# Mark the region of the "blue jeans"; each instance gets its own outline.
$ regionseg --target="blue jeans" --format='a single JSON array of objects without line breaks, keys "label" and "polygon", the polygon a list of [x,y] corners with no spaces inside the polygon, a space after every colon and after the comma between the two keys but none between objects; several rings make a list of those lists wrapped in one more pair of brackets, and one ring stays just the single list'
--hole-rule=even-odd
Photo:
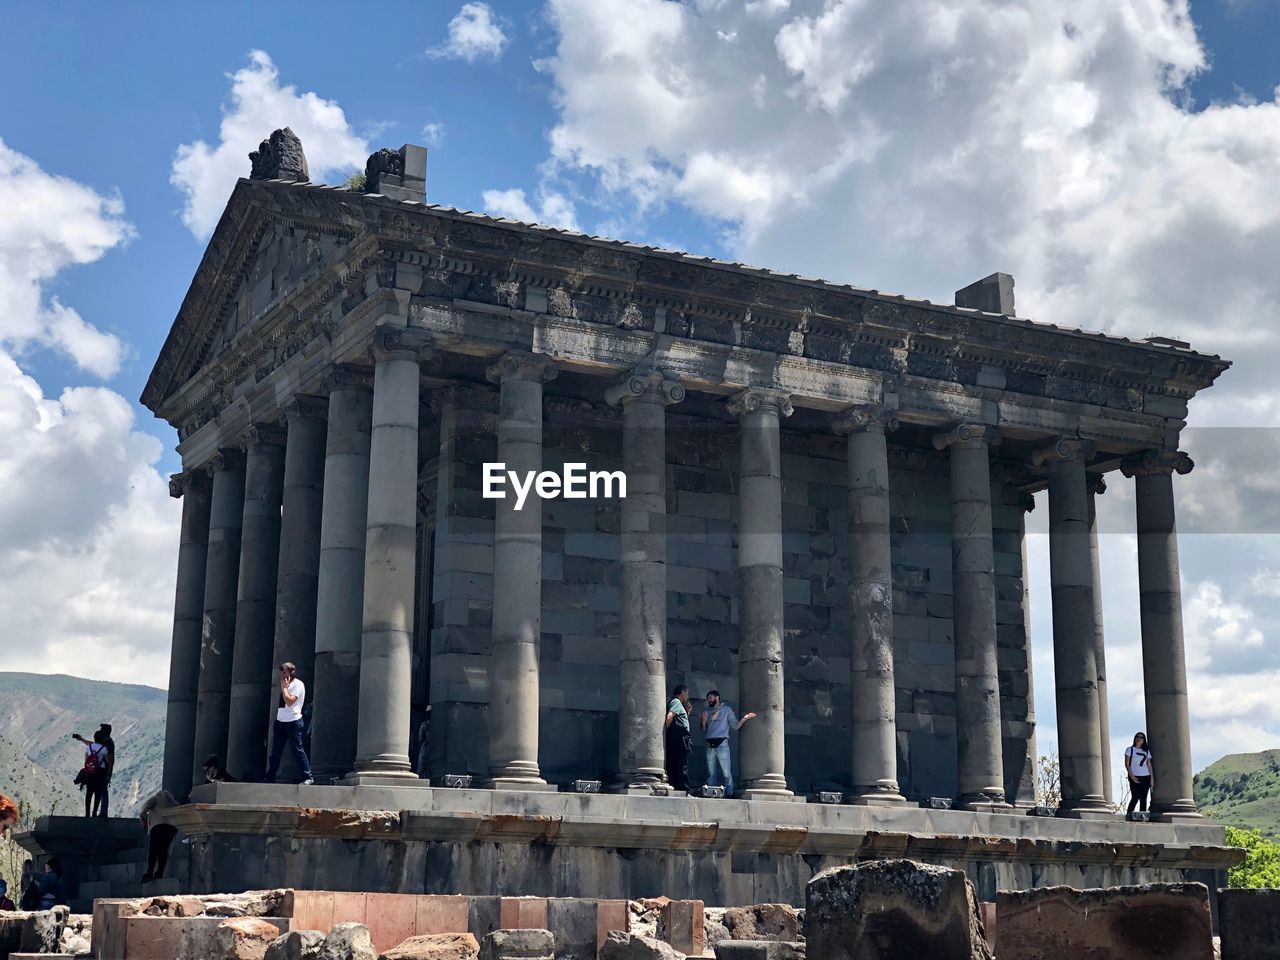
[{"label": "blue jeans", "polygon": [[312,771],[303,744],[304,722],[301,719],[289,722],[275,721],[270,761],[265,778],[266,782],[273,783],[279,768],[286,742],[291,746],[305,779],[312,779]]},{"label": "blue jeans", "polygon": [[708,786],[724,786],[726,797],[733,795],[733,783],[729,740],[726,738],[719,746],[713,747],[708,744],[706,748],[706,762],[708,773]]}]

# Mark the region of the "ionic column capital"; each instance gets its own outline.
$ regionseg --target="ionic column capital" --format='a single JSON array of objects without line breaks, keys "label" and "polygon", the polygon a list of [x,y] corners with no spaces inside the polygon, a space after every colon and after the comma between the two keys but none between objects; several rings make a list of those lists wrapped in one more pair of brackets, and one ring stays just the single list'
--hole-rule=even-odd
[{"label": "ionic column capital", "polygon": [[1039,467],[1051,462],[1070,461],[1088,462],[1096,453],[1096,444],[1089,440],[1073,437],[1063,437],[1051,445],[1034,451],[1031,456],[1032,465]]},{"label": "ionic column capital", "polygon": [[669,405],[682,401],[686,395],[686,390],[679,382],[667,378],[660,370],[650,370],[644,371],[632,371],[605,392],[605,401],[612,405],[620,404],[624,406],[634,401],[639,401]]},{"label": "ionic column capital", "polygon": [[211,485],[211,480],[208,470],[189,470],[171,475],[169,481],[169,493],[172,498],[181,499],[188,493],[198,490],[208,490]]},{"label": "ionic column capital", "polygon": [[862,432],[886,433],[897,429],[899,425],[896,410],[880,405],[866,404],[858,404],[849,407],[839,413],[834,420],[833,427],[836,434],[842,436]]},{"label": "ionic column capital", "polygon": [[555,379],[558,374],[558,369],[550,356],[525,351],[511,350],[501,356],[485,370],[486,378],[492,383],[501,384],[511,380],[524,380],[541,383]]},{"label": "ionic column capital", "polygon": [[205,465],[206,472],[212,478],[213,474],[219,471],[241,469],[244,465],[244,452],[237,448],[219,448],[210,458]]},{"label": "ionic column capital", "polygon": [[1088,493],[1092,495],[1100,495],[1106,492],[1107,487],[1104,475],[1100,473],[1089,473],[1086,480]]},{"label": "ionic column capital", "polygon": [[1194,466],[1193,460],[1182,451],[1158,450],[1148,450],[1136,456],[1123,460],[1121,464],[1122,473],[1128,478],[1157,475],[1170,475],[1175,472],[1182,476],[1190,473]]},{"label": "ionic column capital", "polygon": [[432,413],[437,416],[442,415],[446,409],[469,409],[492,413],[496,409],[497,399],[497,392],[492,386],[466,381],[453,381],[442,387],[431,391],[429,400]]},{"label": "ionic column capital", "polygon": [[747,415],[770,407],[776,410],[780,417],[790,417],[794,410],[789,394],[783,391],[759,388],[748,388],[733,396],[727,404],[728,411],[736,417],[741,418]]},{"label": "ionic column capital", "polygon": [[241,439],[240,448],[246,452],[252,447],[270,446],[275,447],[284,447],[286,440],[286,435],[279,425],[272,423],[252,423]]},{"label": "ionic column capital", "polygon": [[321,397],[299,394],[286,404],[282,412],[282,422],[286,425],[294,421],[313,420],[323,420],[327,419],[328,408],[327,401]]},{"label": "ionic column capital", "polygon": [[383,325],[376,328],[369,350],[369,356],[373,362],[388,360],[411,360],[420,362],[430,358],[436,352],[429,337],[423,330]]},{"label": "ionic column capital", "polygon": [[371,392],[373,387],[373,371],[369,368],[345,364],[335,364],[330,366],[323,376],[320,387],[321,393],[326,395],[338,389],[355,389]]},{"label": "ionic column capital", "polygon": [[962,423],[943,433],[935,434],[932,439],[932,444],[935,449],[940,451],[953,446],[963,448],[986,447],[997,445],[1001,439],[998,430],[993,425],[969,423]]}]

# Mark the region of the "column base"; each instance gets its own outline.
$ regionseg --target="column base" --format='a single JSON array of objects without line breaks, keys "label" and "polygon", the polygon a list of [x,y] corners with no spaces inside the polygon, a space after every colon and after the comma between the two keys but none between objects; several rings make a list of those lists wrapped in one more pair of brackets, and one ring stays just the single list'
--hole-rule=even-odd
[{"label": "column base", "polygon": [[748,788],[742,790],[736,795],[736,799],[748,800],[785,801],[803,803],[807,802],[807,797],[799,796],[788,790],[772,788]]},{"label": "column base", "polygon": [[1117,818],[1121,816],[1109,806],[1101,796],[1094,795],[1090,797],[1086,797],[1061,805],[1056,815],[1061,818],[1067,818],[1087,820],[1100,819],[1104,820]]},{"label": "column base", "polygon": [[888,793],[879,791],[864,793],[850,793],[845,800],[845,804],[864,806],[898,806],[907,802],[903,796],[897,793]]},{"label": "column base", "polygon": [[[1171,810],[1152,814],[1152,820],[1156,822],[1166,823],[1189,822],[1203,821],[1205,818],[1203,814],[1193,811]],[[1123,817],[1123,814],[1117,814],[1118,817]]]},{"label": "column base", "polygon": [[404,775],[387,772],[353,772],[344,777],[334,780],[335,785],[344,786],[385,786],[408,787],[430,787],[430,781],[426,779],[421,779],[417,775],[410,773]]},{"label": "column base", "polygon": [[960,797],[953,805],[953,809],[975,812],[1006,814],[1015,814],[1020,812],[1002,797],[997,798],[986,794],[978,794]]},{"label": "column base", "polygon": [[485,788],[501,791],[558,792],[558,787],[539,778],[528,778],[494,777],[484,783]]}]

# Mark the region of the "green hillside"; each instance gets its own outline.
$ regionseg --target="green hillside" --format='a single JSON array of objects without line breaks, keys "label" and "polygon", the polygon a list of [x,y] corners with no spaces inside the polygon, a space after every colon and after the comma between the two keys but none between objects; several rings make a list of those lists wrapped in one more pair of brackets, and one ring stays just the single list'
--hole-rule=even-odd
[{"label": "green hillside", "polygon": [[144,686],[114,683],[59,675],[0,673],[0,791],[21,800],[37,816],[53,812],[72,813],[83,802],[73,780],[83,761],[83,746],[70,738],[73,732],[90,737],[102,722],[112,723],[118,763],[112,784],[111,813],[117,816],[134,815],[144,800],[160,786],[166,702],[166,691]]},{"label": "green hillside", "polygon": [[1280,838],[1280,748],[1256,753],[1227,755],[1197,774],[1194,779],[1194,795],[1198,806],[1224,824],[1258,830],[1269,837]]}]

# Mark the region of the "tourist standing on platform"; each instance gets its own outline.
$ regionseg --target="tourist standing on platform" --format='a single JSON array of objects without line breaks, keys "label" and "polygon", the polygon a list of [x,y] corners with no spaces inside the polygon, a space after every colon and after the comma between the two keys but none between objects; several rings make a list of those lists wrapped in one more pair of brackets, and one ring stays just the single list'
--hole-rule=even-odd
[{"label": "tourist standing on platform", "polygon": [[38,910],[49,910],[56,905],[65,903],[65,899],[61,877],[60,863],[56,857],[51,857],[45,862],[44,871],[36,883],[40,897]]},{"label": "tourist standing on platform", "polygon": [[1143,813],[1148,810],[1147,796],[1154,785],[1154,770],[1152,756],[1148,748],[1145,732],[1137,732],[1134,737],[1132,745],[1125,749],[1125,767],[1130,782],[1131,796],[1127,811],[1128,816],[1132,816],[1136,805]]},{"label": "tourist standing on platform", "polygon": [[304,777],[303,784],[313,784],[312,770],[303,744],[304,726],[302,714],[305,703],[305,684],[295,676],[296,668],[290,661],[280,664],[280,691],[274,728],[270,761],[264,781],[274,784],[286,743],[291,746]]},{"label": "tourist standing on platform", "polygon": [[101,816],[109,816],[108,811],[110,784],[113,777],[116,760],[116,750],[115,743],[112,737],[112,725],[108,723],[101,723],[99,731],[103,736],[102,742],[107,749],[105,775],[101,791]]},{"label": "tourist standing on platform", "polygon": [[32,859],[26,859],[23,864],[21,875],[19,909],[26,911],[38,910],[40,897],[34,862]]},{"label": "tourist standing on platform", "polygon": [[106,735],[99,728],[91,742],[77,733],[72,734],[73,738],[86,745],[84,764],[75,782],[85,788],[85,817],[107,816],[107,806],[105,800],[109,775],[107,767],[108,748],[105,743]]},{"label": "tourist standing on platform", "polygon": [[415,766],[415,772],[419,779],[428,779],[429,739],[429,725],[431,706],[427,705],[425,719],[419,724],[417,750]]},{"label": "tourist standing on platform", "polygon": [[664,723],[665,731],[665,756],[668,781],[673,789],[687,791],[689,786],[688,777],[689,758],[692,752],[692,740],[690,732],[689,713],[690,698],[687,686],[682,684],[675,687],[669,704]]},{"label": "tourist standing on platform", "polygon": [[701,715],[700,724],[706,740],[706,759],[708,774],[708,786],[724,786],[726,798],[732,796],[734,789],[729,738],[730,730],[738,731],[748,721],[756,717],[756,713],[750,712],[738,718],[732,707],[723,703],[717,690],[707,692],[707,707]]},{"label": "tourist standing on platform", "polygon": [[170,792],[162,789],[152,796],[141,808],[139,817],[142,828],[148,835],[148,858],[146,870],[141,879],[142,884],[163,878],[170,846],[178,830],[168,823],[151,823],[154,815],[178,806],[177,801]]}]

